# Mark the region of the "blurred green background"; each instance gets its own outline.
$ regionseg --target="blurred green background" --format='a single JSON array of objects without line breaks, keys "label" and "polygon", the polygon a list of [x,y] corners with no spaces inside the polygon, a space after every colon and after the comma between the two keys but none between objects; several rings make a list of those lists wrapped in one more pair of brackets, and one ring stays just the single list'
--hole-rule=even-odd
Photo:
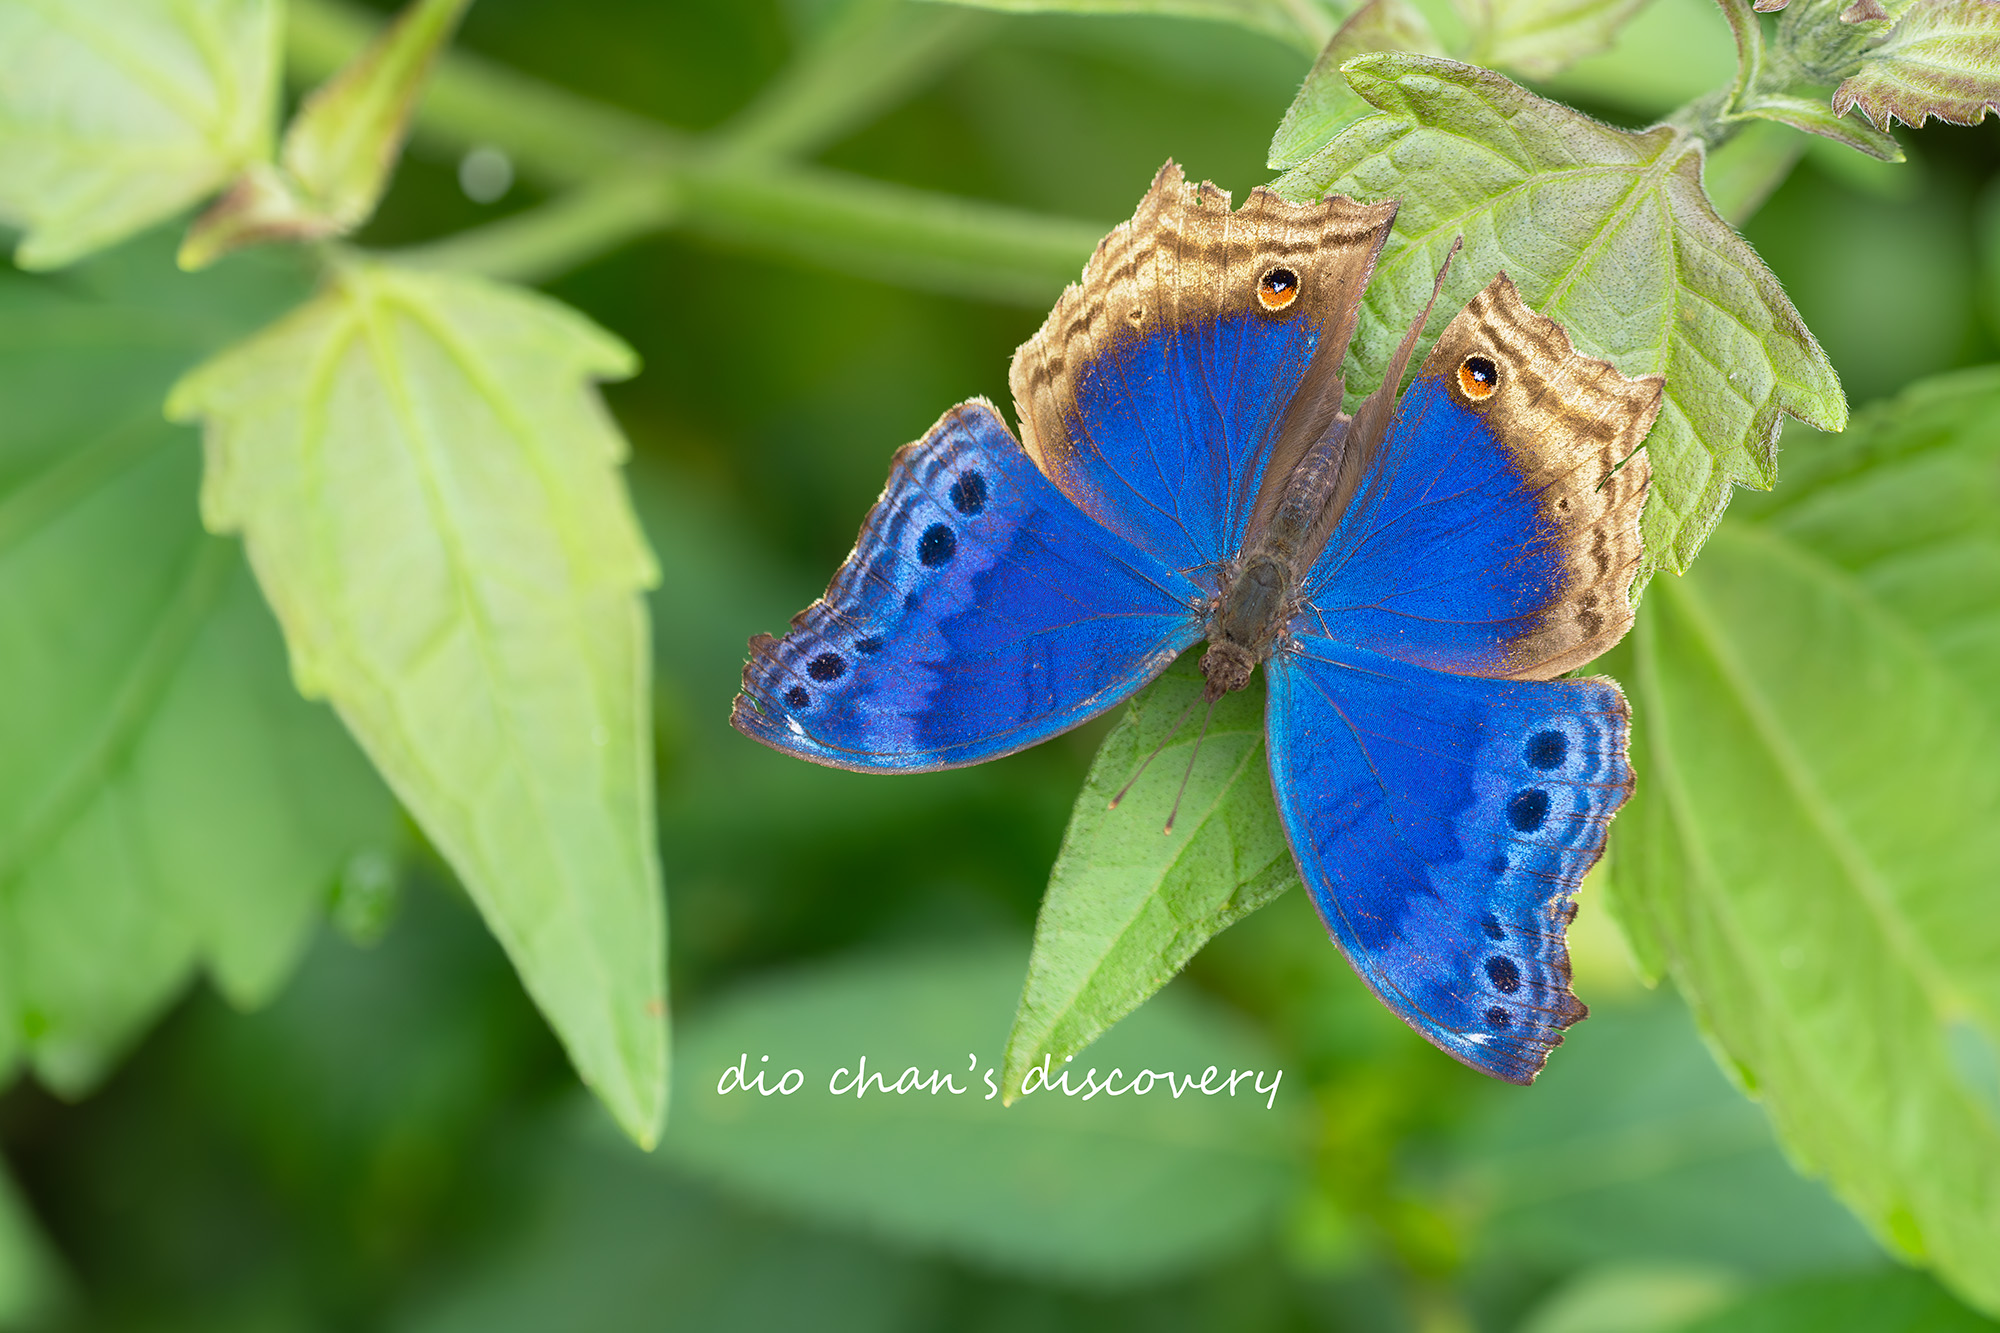
[{"label": "blurred green background", "polygon": [[[895,780],[824,771],[760,750],[725,724],[747,636],[776,628],[820,591],[881,485],[889,454],[964,397],[1005,398],[1006,362],[1044,310],[981,304],[803,266],[748,247],[671,235],[624,248],[549,285],[640,351],[645,371],[606,394],[636,453],[630,478],[665,575],[653,602],[661,837],[669,896],[678,1073],[665,1145],[649,1159],[619,1138],[587,1100],[491,939],[437,863],[416,853],[375,921],[322,931],[302,971],[268,1010],[243,1016],[196,987],[100,1092],[71,1106],[24,1082],[0,1101],[0,1138],[16,1177],[20,1261],[0,1279],[33,1325],[119,1330],[1294,1329],[1356,1330],[1945,1329],[1987,1327],[1922,1276],[1898,1270],[1825,1190],[1786,1164],[1757,1109],[1727,1083],[1673,996],[1644,990],[1589,892],[1578,924],[1578,991],[1594,1010],[1531,1092],[1490,1084],[1425,1045],[1365,994],[1296,892],[1231,931],[1088,1059],[1285,1070],[1276,1108],[1166,1102],[989,1107],[925,1097],[838,1104],[823,1079],[852,1056],[963,1073],[998,1061],[1047,870],[1100,728],[967,772]],[[1264,150],[1308,63],[1288,47],[1230,27],[1173,20],[1045,17],[981,21],[934,79],[821,156],[850,172],[1107,224],[1124,217],[1165,158],[1241,194],[1265,178]],[[1927,373],[1992,360],[2000,333],[2000,146],[1989,127],[1903,134],[1913,162],[1894,169],[1816,146],[1746,229],[1832,356],[1857,407]],[[727,122],[807,39],[824,5],[478,0],[458,46],[689,131]],[[1615,52],[1571,71],[1555,94],[1635,126],[1727,75],[1726,35],[1697,0],[1658,0]],[[418,145],[364,244],[415,244],[532,205],[527,186],[475,203],[454,160]],[[282,260],[249,256],[206,278],[159,279],[147,299],[247,331],[275,304],[219,316],[213,293],[249,273],[289,290]],[[741,1053],[810,1075],[798,1097],[754,1105],[715,1096],[715,1077]],[[79,291],[137,265],[127,253],[55,280]],[[157,273],[167,241],[133,245]]]}]

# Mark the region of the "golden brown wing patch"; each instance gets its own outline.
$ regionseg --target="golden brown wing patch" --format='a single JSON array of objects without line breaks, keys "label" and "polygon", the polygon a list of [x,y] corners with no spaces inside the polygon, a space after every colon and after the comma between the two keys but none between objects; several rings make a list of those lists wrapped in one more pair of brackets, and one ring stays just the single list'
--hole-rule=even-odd
[{"label": "golden brown wing patch", "polygon": [[1616,643],[1633,624],[1629,590],[1641,553],[1639,520],[1650,472],[1647,455],[1637,452],[1660,409],[1664,381],[1659,374],[1631,380],[1610,364],[1576,352],[1562,326],[1528,308],[1504,272],[1478,294],[1442,333],[1418,376],[1444,379],[1456,401],[1484,416],[1531,490],[1538,494],[1541,521],[1564,560],[1561,588],[1530,631],[1515,640],[1500,676],[1516,679],[1548,679],[1590,660]]}]

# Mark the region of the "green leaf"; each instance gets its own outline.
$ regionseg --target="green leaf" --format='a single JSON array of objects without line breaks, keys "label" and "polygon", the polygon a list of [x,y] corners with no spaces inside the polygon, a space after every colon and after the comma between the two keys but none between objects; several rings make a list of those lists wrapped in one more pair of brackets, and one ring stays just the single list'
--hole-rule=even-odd
[{"label": "green leaf", "polygon": [[2000,108],[2000,8],[1986,0],[1914,0],[1884,39],[1866,53],[1858,70],[1837,86],[1831,105],[1836,115],[1858,106],[1879,129],[1886,131],[1896,119],[1920,127],[1928,116],[1963,126],[1981,122],[1990,109]]},{"label": "green leaf", "polygon": [[37,1329],[51,1326],[49,1316],[64,1304],[69,1294],[67,1276],[10,1173],[0,1167],[0,1326],[9,1329]]},{"label": "green leaf", "polygon": [[[917,1248],[950,1252],[992,1267],[1101,1283],[1154,1279],[1243,1246],[1268,1230],[1296,1189],[1303,1171],[1300,1113],[1307,1103],[1255,1033],[1189,993],[1167,992],[1107,1038],[1090,1061],[1065,1066],[1079,1095],[1085,1069],[1100,1084],[1115,1067],[1120,1095],[1072,1096],[1037,1090],[1008,1107],[1000,1097],[990,1054],[1006,1020],[1019,976],[1019,947],[1005,944],[839,963],[750,987],[686,1026],[678,1063],[675,1129],[659,1156],[744,1195],[845,1229],[860,1228]],[[861,1059],[891,1088],[937,1077],[937,1091],[831,1093],[859,1075]],[[717,1090],[737,1067],[769,1089],[799,1069],[790,1096]],[[1162,1079],[1142,1093],[1123,1091],[1140,1070],[1176,1074],[1177,1098]],[[1247,1077],[1227,1091],[1231,1072],[1262,1071],[1266,1093]],[[1211,1095],[1199,1085],[1212,1065]]]},{"label": "green leaf", "polygon": [[1706,155],[1703,170],[1703,187],[1718,215],[1733,226],[1741,227],[1788,177],[1810,143],[1774,120],[1746,124],[1717,150]]},{"label": "green leaf", "polygon": [[1369,0],[1346,21],[1320,54],[1280,124],[1271,144],[1267,165],[1275,169],[1292,167],[1307,159],[1355,121],[1375,111],[1352,92],[1340,68],[1348,59],[1372,51],[1402,50],[1441,55],[1443,51],[1423,14],[1406,0]]},{"label": "green leaf", "polygon": [[653,829],[647,620],[640,590],[657,578],[617,473],[625,446],[587,381],[632,373],[633,354],[611,337],[556,302],[472,278],[353,264],[314,301],[184,378],[169,398],[170,415],[207,421],[203,514],[214,531],[243,531],[257,576],[283,627],[300,691],[327,698],[461,877],[584,1077],[635,1139],[651,1141],[665,1107],[664,931]]},{"label": "green leaf", "polygon": [[1318,53],[1333,34],[1334,25],[1321,0],[932,0],[938,2],[1013,13],[1056,13],[1113,15],[1160,15],[1228,22],[1268,34],[1309,53]]},{"label": "green leaf", "polygon": [[1796,1161],[1819,1174],[1887,1243],[1936,1270],[1970,1302],[2000,1311],[2000,1211],[2000,969],[2000,919],[1990,909],[1990,887],[1999,874],[2000,724],[1992,703],[2000,682],[2000,444],[1989,426],[2000,405],[2000,372],[1989,369],[1926,383],[1866,418],[1848,441],[1823,446],[1782,494],[1722,529],[1698,568],[1651,598],[1638,628],[1632,680],[1638,797],[1621,820],[1613,885],[1636,944],[1666,964],[1742,1082],[1763,1100]]},{"label": "green leaf", "polygon": [[288,681],[279,636],[234,545],[203,535],[197,520],[198,450],[194,434],[161,421],[157,403],[177,373],[228,338],[266,318],[303,289],[294,272],[258,266],[160,282],[167,254],[151,242],[84,265],[59,286],[44,279],[0,278],[0,587],[0,746],[8,757],[0,769],[0,1067],[25,1053],[44,1082],[68,1096],[83,1093],[200,964],[237,1005],[261,1004],[292,970],[343,863],[393,838],[393,804],[329,713],[299,699]]},{"label": "green leaf", "polygon": [[274,239],[312,239],[348,233],[371,217],[398,159],[410,119],[434,59],[455,28],[469,0],[415,0],[345,69],[305,98],[284,136],[279,170],[255,167],[222,199],[192,225],[179,257],[182,268],[201,268],[232,248]]},{"label": "green leaf", "polygon": [[1650,0],[1456,0],[1472,36],[1468,59],[1474,63],[1505,69],[1539,80],[1554,77],[1579,59],[1608,50],[1619,32]]},{"label": "green leaf", "polygon": [[1578,346],[1632,374],[1665,373],[1666,402],[1647,443],[1654,474],[1642,523],[1646,550],[1639,577],[1688,565],[1739,483],[1767,488],[1775,482],[1775,439],[1784,413],[1831,431],[1845,425],[1846,405],[1835,372],[1770,271],[1710,204],[1701,187],[1702,152],[1697,141],[1668,126],[1638,133],[1616,129],[1529,93],[1499,75],[1455,62],[1401,54],[1375,54],[1349,62],[1349,83],[1383,113],[1354,124],[1321,153],[1277,182],[1278,191],[1296,200],[1334,191],[1365,200],[1401,198],[1402,210],[1364,302],[1351,359],[1350,389],[1371,390],[1406,328],[1431,295],[1435,273],[1458,236],[1466,239],[1432,319],[1438,328],[1499,269],[1509,273],[1531,306],[1563,323]]},{"label": "green leaf", "polygon": [[1900,163],[1906,159],[1903,150],[1888,133],[1843,118],[1844,106],[1839,112],[1816,100],[1777,93],[1762,93],[1737,108],[1737,115],[1774,121],[1808,133],[1816,134],[1883,161]]},{"label": "green leaf", "polygon": [[279,75],[279,7],[274,0],[10,0],[0,6],[0,199],[0,215],[25,229],[15,260],[23,269],[53,268],[114,243],[189,206],[269,154]]},{"label": "green leaf", "polygon": [[1680,1328],[1677,1333],[1826,1333],[1830,1330],[1907,1330],[1914,1333],[1987,1333],[1999,1326],[1964,1307],[1924,1276],[1903,1270],[1875,1274],[1824,1276],[1792,1282],[1755,1293],[1728,1308]]},{"label": "green leaf", "polygon": [[1850,1213],[1819,1183],[1802,1178],[1784,1158],[1765,1115],[1718,1071],[1683,1005],[1666,994],[1631,1002],[1593,1003],[1590,1019],[1570,1030],[1562,1050],[1526,1097],[1497,1086],[1484,1089],[1460,1146],[1463,1193],[1484,1215],[1479,1230],[1490,1250],[1512,1262],[1556,1272],[1581,1265],[1666,1261],[1759,1278],[1879,1263],[1880,1251]]},{"label": "green leaf", "polygon": [[[1218,702],[1191,772],[1187,760],[1201,730],[1201,678],[1191,655],[1140,694],[1102,745],[1080,793],[1040,911],[1028,974],[1006,1050],[1003,1081],[1011,1096],[1029,1069],[1051,1054],[1057,1061],[1076,1054],[1161,988],[1216,934],[1298,882],[1294,862],[1272,799],[1264,742],[1264,691],[1260,683]],[[1188,781],[1171,836],[1162,832],[1185,772]],[[1146,772],[1114,810],[1108,804],[1144,764]]]}]

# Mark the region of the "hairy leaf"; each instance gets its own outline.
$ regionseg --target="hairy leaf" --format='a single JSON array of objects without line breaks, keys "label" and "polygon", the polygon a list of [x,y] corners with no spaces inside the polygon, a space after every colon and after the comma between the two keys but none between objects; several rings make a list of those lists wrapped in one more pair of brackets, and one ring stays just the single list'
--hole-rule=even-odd
[{"label": "hairy leaf", "polygon": [[184,268],[200,268],[230,249],[265,240],[318,238],[350,232],[371,217],[400,154],[410,118],[435,56],[453,32],[469,0],[416,0],[340,73],[305,99],[287,130],[280,154],[280,169],[254,168],[191,227],[178,259]]},{"label": "hairy leaf", "polygon": [[1775,482],[1775,438],[1786,412],[1829,431],[1844,426],[1847,408],[1835,372],[1769,269],[1715,211],[1702,191],[1700,145],[1669,126],[1636,134],[1605,125],[1525,91],[1502,76],[1458,63],[1405,54],[1376,54],[1349,62],[1348,81],[1380,114],[1358,122],[1276,185],[1289,198],[1311,198],[1330,190],[1364,200],[1400,198],[1402,210],[1364,302],[1351,360],[1350,388],[1365,393],[1379,377],[1403,332],[1431,295],[1434,276],[1456,238],[1466,239],[1432,320],[1438,328],[1500,269],[1509,273],[1531,306],[1563,323],[1578,346],[1632,374],[1665,373],[1666,402],[1647,443],[1654,473],[1643,520],[1646,554],[1639,574],[1687,567],[1739,483],[1767,488]]},{"label": "hairy leaf", "polygon": [[[1253,1240],[1292,1196],[1302,1172],[1301,1100],[1258,1035],[1191,995],[1168,993],[1123,1025],[1086,1061],[1050,1063],[1079,1095],[1038,1089],[1009,1107],[997,1094],[992,1058],[1019,976],[1018,945],[851,960],[775,980],[738,994],[688,1026],[678,1064],[676,1130],[663,1144],[661,1158],[792,1212],[1003,1268],[1104,1283],[1157,1277]],[[736,1090],[724,1071],[739,1068],[771,1089],[797,1068],[790,1095]],[[1176,1098],[1162,1076],[1145,1091],[1125,1091],[1141,1070],[1175,1075]],[[1115,1091],[1084,1099],[1084,1075],[1100,1086],[1115,1067]],[[1251,1076],[1229,1084],[1232,1071],[1262,1071],[1265,1093]],[[866,1093],[850,1090],[866,1059]]]},{"label": "hairy leaf", "polygon": [[60,286],[38,279],[0,279],[0,611],[0,931],[0,1065],[25,1052],[44,1082],[71,1096],[86,1091],[198,965],[239,1005],[262,1003],[291,971],[343,862],[393,837],[393,803],[330,714],[299,699],[288,681],[280,639],[235,545],[203,534],[197,518],[198,448],[194,434],[161,421],[157,403],[176,374],[222,342],[268,317],[304,289],[294,273],[257,267],[162,282],[147,270],[171,270],[161,246],[147,243],[85,265]]},{"label": "hairy leaf", "polygon": [[1837,115],[1857,106],[1880,129],[1886,131],[1896,119],[1920,127],[1928,116],[1963,126],[1980,122],[1990,109],[2000,108],[2000,7],[1987,0],[1914,0],[1880,44],[1868,50],[1858,70],[1838,85],[1831,103]]},{"label": "hairy leaf", "polygon": [[15,259],[25,269],[52,268],[72,261],[184,209],[269,154],[279,72],[279,7],[275,0],[8,0],[0,5],[0,216],[26,230]]},{"label": "hairy leaf", "polygon": [[1619,29],[1634,17],[1650,0],[1456,0],[1472,36],[1469,60],[1539,79],[1551,78],[1579,59],[1609,49]]},{"label": "hairy leaf", "polygon": [[652,1140],[665,1097],[664,932],[652,813],[647,619],[640,591],[657,577],[617,474],[625,446],[587,381],[632,372],[632,353],[581,317],[547,299],[470,278],[352,265],[302,309],[193,372],[172,392],[170,413],[207,422],[203,515],[215,531],[243,531],[257,576],[283,627],[301,692],[328,699],[459,874],[585,1078],[635,1139]]},{"label": "hairy leaf", "polygon": [[[1076,803],[1039,916],[1028,973],[1006,1052],[1003,1081],[1011,1097],[1031,1065],[1076,1054],[1164,985],[1216,934],[1297,882],[1296,866],[1272,801],[1264,741],[1264,694],[1262,684],[1220,700],[1202,737],[1201,679],[1191,655],[1138,696],[1100,749]],[[1171,836],[1162,833],[1185,773],[1188,779]],[[1144,774],[1114,810],[1108,804],[1144,764]],[[1191,772],[1188,758],[1200,735],[1200,751]]]},{"label": "hairy leaf", "polygon": [[1639,797],[1621,821],[1613,878],[1625,921],[1643,952],[1666,965],[1746,1085],[1763,1100],[1797,1161],[1824,1176],[1880,1236],[1991,1312],[2000,1301],[2000,1065],[2000,921],[1990,909],[1990,887],[2000,875],[2000,714],[2000,435],[2000,375],[1990,370],[1928,382],[1869,416],[1849,441],[1826,445],[1782,494],[1725,527],[1691,575],[1656,592],[1637,630],[1633,695]]},{"label": "hairy leaf", "polygon": [[1346,21],[1319,56],[1281,122],[1270,147],[1267,165],[1275,169],[1292,167],[1307,159],[1355,121],[1376,110],[1352,92],[1340,68],[1348,60],[1367,52],[1400,50],[1440,55],[1443,51],[1422,12],[1405,0],[1369,0]]},{"label": "hairy leaf", "polygon": [[1822,136],[1883,161],[1898,162],[1905,160],[1904,151],[1888,133],[1846,119],[1820,101],[1777,93],[1765,93],[1757,96],[1738,108],[1739,115],[1777,122],[1798,130]]},{"label": "hairy leaf", "polygon": [[934,0],[934,2],[1016,13],[1052,13],[1174,16],[1229,22],[1260,31],[1312,53],[1320,51],[1331,35],[1335,26],[1321,0]]}]

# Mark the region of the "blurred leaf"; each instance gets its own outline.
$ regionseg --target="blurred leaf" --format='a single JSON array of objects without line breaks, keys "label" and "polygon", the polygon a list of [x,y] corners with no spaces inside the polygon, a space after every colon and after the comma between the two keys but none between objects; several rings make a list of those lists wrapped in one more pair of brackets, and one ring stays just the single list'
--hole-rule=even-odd
[{"label": "blurred leaf", "polygon": [[1583,57],[1610,49],[1618,30],[1631,20],[1650,0],[1456,0],[1472,35],[1471,62],[1517,72],[1535,80],[1552,77]]},{"label": "blurred leaf", "polygon": [[1738,107],[1738,115],[1774,121],[1804,132],[1818,135],[1883,161],[1902,162],[1906,158],[1900,146],[1888,133],[1843,118],[1842,114],[1817,100],[1776,93],[1762,93]]},{"label": "blurred leaf", "polygon": [[1616,33],[1611,49],[1584,57],[1549,80],[1542,91],[1563,100],[1619,108],[1640,119],[1661,119],[1685,104],[1729,84],[1736,71],[1729,27],[1714,0],[1651,0]]},{"label": "blurred leaf", "polygon": [[1742,226],[1789,176],[1810,142],[1778,123],[1767,121],[1745,125],[1719,149],[1705,154],[1702,177],[1704,189],[1718,215],[1733,226]]},{"label": "blurred leaf", "polygon": [[587,381],[632,373],[631,352],[577,314],[544,298],[474,279],[352,264],[308,305],[193,372],[172,391],[170,414],[207,420],[204,516],[216,531],[243,530],[261,584],[284,627],[300,691],[330,701],[460,876],[589,1084],[641,1143],[655,1136],[665,1097],[664,930],[653,830],[646,615],[639,591],[656,577],[616,470],[625,447]]},{"label": "blurred leaf", "polygon": [[196,521],[197,459],[194,437],[159,420],[159,398],[179,370],[299,294],[298,274],[266,265],[164,283],[147,271],[167,258],[154,243],[103,257],[64,281],[0,279],[0,606],[0,662],[6,663],[0,746],[0,902],[4,902],[5,1062],[19,1033],[44,1082],[71,1096],[89,1089],[132,1035],[204,961],[227,996],[242,1006],[264,1002],[292,969],[339,867],[356,850],[385,843],[393,829],[389,799],[331,717],[291,690],[275,628],[234,545],[203,535]]},{"label": "blurred leaf", "polygon": [[1517,1333],[1673,1333],[1689,1320],[1728,1304],[1741,1285],[1724,1272],[1703,1266],[1644,1263],[1610,1265],[1588,1270],[1570,1280],[1530,1311],[1520,1324]]},{"label": "blurred leaf", "polygon": [[546,1333],[559,1328],[597,1333],[763,1333],[767,1330],[811,1329],[818,1333],[917,1333],[928,1326],[925,1276],[918,1265],[850,1238],[790,1225],[713,1197],[709,1191],[669,1178],[625,1150],[572,1131],[541,1172],[547,1178],[528,1224],[481,1263],[470,1267],[420,1306],[418,1316],[395,1323],[405,1333]]},{"label": "blurred leaf", "polygon": [[1984,1333],[2000,1326],[1965,1308],[1925,1276],[1907,1271],[1865,1276],[1822,1277],[1791,1283],[1751,1295],[1739,1304],[1684,1326],[1679,1333]]},{"label": "blurred leaf", "polygon": [[1346,21],[1319,56],[1281,122],[1270,147],[1267,165],[1274,169],[1288,168],[1304,161],[1353,122],[1373,113],[1375,109],[1352,92],[1340,68],[1346,61],[1366,52],[1402,50],[1442,56],[1443,51],[1423,14],[1406,0],[1369,0]]},{"label": "blurred leaf", "polygon": [[1775,482],[1775,440],[1784,412],[1830,431],[1845,425],[1846,405],[1835,373],[1779,284],[1755,253],[1715,212],[1700,186],[1700,144],[1668,126],[1636,134],[1604,125],[1476,67],[1408,54],[1373,54],[1348,64],[1349,85],[1383,113],[1358,122],[1276,185],[1295,200],[1333,191],[1365,200],[1401,197],[1404,204],[1364,302],[1351,360],[1353,391],[1371,389],[1408,324],[1430,297],[1435,273],[1456,237],[1467,239],[1432,318],[1438,328],[1503,267],[1533,307],[1562,322],[1582,351],[1607,358],[1628,374],[1665,373],[1666,402],[1647,443],[1654,474],[1643,520],[1646,554],[1639,576],[1686,567],[1719,517],[1736,482],[1767,488]]},{"label": "blurred leaf", "polygon": [[[1201,678],[1192,655],[1186,657],[1139,695],[1101,747],[1076,803],[1039,915],[1027,978],[1006,1050],[1002,1082],[1011,1097],[1028,1070],[1050,1054],[1059,1060],[1077,1053],[1171,980],[1207,940],[1298,882],[1293,858],[1273,803],[1265,750],[1262,684],[1218,701],[1191,773],[1187,759],[1201,732]],[[1187,781],[1172,836],[1161,833],[1186,773]],[[1146,772],[1114,810],[1107,807],[1144,764]]]},{"label": "blurred leaf", "polygon": [[1624,820],[1614,884],[1641,948],[1665,961],[1745,1083],[1762,1097],[1794,1156],[1832,1185],[1885,1239],[1981,1304],[2000,1310],[2000,1216],[2000,1111],[1986,1095],[2000,1031],[2000,922],[1987,901],[1999,870],[2000,732],[1990,702],[2000,684],[2000,431],[2000,374],[1989,369],[1922,383],[1807,465],[1782,498],[1751,507],[1759,521],[1732,524],[1699,569],[1662,593],[1639,623],[1633,693],[1639,800]]},{"label": "blurred leaf", "polygon": [[[1082,1099],[1037,1090],[1008,1108],[1000,1099],[990,1057],[1016,992],[1020,951],[1002,946],[852,960],[747,989],[687,1026],[678,1063],[676,1123],[661,1153],[699,1174],[800,1213],[1008,1269],[1101,1283],[1141,1281],[1252,1243],[1291,1197],[1301,1168],[1299,1097],[1255,1034],[1184,993],[1164,994],[1107,1037],[1087,1066],[1052,1061],[1052,1077],[1117,1069],[1120,1094]],[[844,1092],[863,1061],[891,1087],[938,1075],[966,1091]],[[803,1084],[788,1097],[717,1091],[719,1076],[740,1066],[772,1088],[797,1068]],[[1162,1080],[1141,1094],[1122,1091],[1141,1070],[1194,1076],[1197,1086],[1176,1099]],[[1263,1070],[1266,1093],[1242,1078],[1233,1095],[1202,1095],[1198,1083],[1211,1066],[1219,1094],[1235,1069]]]},{"label": "blurred leaf", "polygon": [[399,157],[413,111],[437,52],[449,39],[470,0],[412,0],[401,15],[336,76],[306,97],[286,131],[280,155],[281,170],[257,165],[192,225],[178,257],[182,268],[199,269],[229,250],[262,241],[315,239],[350,232],[371,217]]},{"label": "blurred leaf", "polygon": [[0,1329],[29,1329],[49,1327],[49,1316],[63,1304],[68,1296],[69,1279],[9,1172],[0,1167]]},{"label": "blurred leaf", "polygon": [[1857,106],[1880,129],[1886,131],[1896,119],[1920,127],[1928,116],[1959,125],[1979,124],[1990,109],[2000,108],[2000,7],[1987,0],[1914,0],[1880,44],[1868,49],[1858,70],[1839,85],[1832,98],[1832,110],[1840,115]]},{"label": "blurred leaf", "polygon": [[1486,1213],[1480,1232],[1498,1252],[1552,1265],[1671,1262],[1749,1278],[1880,1262],[1880,1250],[1821,1184],[1800,1178],[1779,1151],[1765,1116],[1717,1071],[1682,1005],[1658,996],[1636,1005],[1600,1005],[1575,1029],[1530,1096],[1497,1087],[1486,1088],[1465,1145],[1467,1178]]},{"label": "blurred leaf", "polygon": [[23,269],[54,268],[115,242],[186,207],[269,154],[279,75],[280,6],[273,0],[0,0],[0,215],[26,229],[15,258]]},{"label": "blurred leaf", "polygon": [[937,2],[1016,13],[1044,13],[1139,15],[1163,15],[1229,22],[1263,32],[1311,53],[1317,53],[1330,38],[1335,24],[1320,0],[933,0]]}]

